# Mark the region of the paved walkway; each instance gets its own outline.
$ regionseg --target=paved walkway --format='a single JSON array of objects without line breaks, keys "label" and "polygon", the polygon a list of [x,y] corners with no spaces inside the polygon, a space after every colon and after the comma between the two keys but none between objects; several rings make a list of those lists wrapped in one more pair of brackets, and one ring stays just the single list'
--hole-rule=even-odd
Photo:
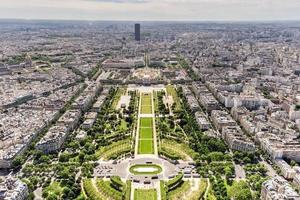
[{"label": "paved walkway", "polygon": [[135,142],[135,157],[139,156],[138,155],[138,152],[139,138],[140,120],[141,114],[140,115],[141,105],[141,97],[142,93],[140,91],[139,98],[139,106],[138,111],[137,124],[136,129],[136,133],[135,137],[136,135]]},{"label": "paved walkway", "polygon": [[205,179],[207,180],[207,187],[204,195],[204,199],[207,199],[208,193],[210,189],[210,182],[209,178]]},{"label": "paved walkway", "polygon": [[157,141],[156,128],[155,115],[154,100],[154,95],[152,90],[151,97],[152,110],[153,126],[153,135],[154,149],[154,153],[157,157],[158,155],[158,148]]}]

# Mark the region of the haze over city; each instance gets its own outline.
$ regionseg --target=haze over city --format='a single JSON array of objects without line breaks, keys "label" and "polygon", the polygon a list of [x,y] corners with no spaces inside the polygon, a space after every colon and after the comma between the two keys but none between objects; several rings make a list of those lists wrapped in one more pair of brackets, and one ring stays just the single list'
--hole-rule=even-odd
[{"label": "haze over city", "polygon": [[25,19],[54,19],[77,20],[131,20],[142,21],[146,20],[165,21],[212,21],[216,20],[227,21],[259,21],[290,20],[300,20],[299,10],[300,8],[300,1],[296,0],[206,0],[28,0],[24,1],[14,0],[1,0],[0,13],[0,18]]}]

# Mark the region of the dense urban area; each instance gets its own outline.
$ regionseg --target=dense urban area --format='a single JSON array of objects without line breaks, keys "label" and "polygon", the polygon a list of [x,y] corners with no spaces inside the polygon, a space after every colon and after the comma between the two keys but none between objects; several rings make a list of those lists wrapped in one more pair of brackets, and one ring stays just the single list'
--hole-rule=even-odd
[{"label": "dense urban area", "polygon": [[0,200],[57,200],[61,199],[72,200],[242,200],[300,200],[300,25],[295,23],[215,23],[143,22],[139,24],[131,22],[45,21],[8,21],[0,20]]}]

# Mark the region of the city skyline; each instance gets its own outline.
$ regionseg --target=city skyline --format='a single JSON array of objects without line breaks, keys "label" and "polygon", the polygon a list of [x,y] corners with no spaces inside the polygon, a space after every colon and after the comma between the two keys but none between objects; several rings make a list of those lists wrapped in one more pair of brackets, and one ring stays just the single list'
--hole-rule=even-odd
[{"label": "city skyline", "polygon": [[164,0],[160,1],[156,0],[78,0],[73,1],[69,0],[57,1],[59,0],[30,0],[25,2],[14,0],[1,0],[0,19],[33,19],[76,20],[113,20],[117,21],[121,20],[136,21],[279,21],[300,20],[300,16],[298,13],[300,6],[300,2],[296,0],[289,0],[285,1],[275,0],[265,0],[261,1],[257,0],[252,1],[238,0],[224,1],[226,0],[202,0],[198,1],[194,0]]}]

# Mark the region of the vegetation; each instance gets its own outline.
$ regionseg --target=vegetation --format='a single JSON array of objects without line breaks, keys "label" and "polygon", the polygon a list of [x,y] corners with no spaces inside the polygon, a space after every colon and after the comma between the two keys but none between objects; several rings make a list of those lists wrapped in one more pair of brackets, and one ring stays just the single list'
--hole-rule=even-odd
[{"label": "vegetation", "polygon": [[127,88],[125,87],[120,87],[118,88],[117,89],[117,90],[112,102],[111,107],[112,110],[116,109],[116,107],[121,97],[121,96],[125,94]]},{"label": "vegetation", "polygon": [[[130,173],[134,174],[135,175],[145,175],[152,174],[150,175],[156,174],[160,174],[162,172],[162,168],[158,165],[154,164],[136,164],[138,165],[134,165],[129,168]],[[143,172],[137,171],[137,169],[141,169],[143,168],[151,168],[155,169],[155,171]]]},{"label": "vegetation", "polygon": [[229,197],[234,200],[247,200],[252,199],[251,191],[249,187],[245,181],[241,181],[237,182],[235,181],[231,187],[229,188],[228,193]]},{"label": "vegetation", "polygon": [[178,186],[183,182],[183,173],[181,173],[179,174],[172,179],[167,182],[166,185],[169,191],[174,189]]},{"label": "vegetation", "polygon": [[208,185],[207,180],[203,179],[202,178],[199,184],[199,189],[195,191],[189,196],[189,200],[198,200],[202,198],[203,198],[204,195]]},{"label": "vegetation", "polygon": [[25,54],[17,55],[11,57],[7,60],[4,61],[8,63],[6,64],[12,65],[17,64],[21,64],[19,63],[25,62],[26,54],[24,53]]},{"label": "vegetation", "polygon": [[200,78],[189,65],[185,59],[183,58],[178,58],[178,60],[179,64],[183,67],[182,68],[186,69],[187,72],[190,78],[191,78],[195,81],[201,80],[200,79]]},{"label": "vegetation", "polygon": [[189,160],[189,158],[194,158],[196,157],[196,153],[185,144],[183,143],[179,143],[171,140],[167,140],[165,139],[161,141],[161,145],[159,151],[160,151],[159,153],[173,160],[177,160],[180,159],[185,160]]},{"label": "vegetation", "polygon": [[116,159],[123,155],[131,152],[132,148],[132,144],[130,140],[122,140],[118,142],[115,142],[107,146],[103,147],[102,147],[96,152],[96,156],[98,157],[102,157],[103,159],[108,160]]},{"label": "vegetation", "polygon": [[167,200],[167,189],[165,185],[164,181],[160,181],[160,188],[161,196],[161,200]]},{"label": "vegetation", "polygon": [[154,153],[153,140],[139,140],[139,144],[138,153],[141,154],[152,154]]},{"label": "vegetation", "polygon": [[255,199],[259,199],[260,197],[260,193],[262,185],[262,183],[266,181],[268,178],[267,174],[267,170],[263,164],[247,164],[244,168],[244,169],[246,172],[246,174],[247,182],[253,192],[253,198]]},{"label": "vegetation", "polygon": [[122,192],[112,187],[111,181],[105,181],[101,179],[98,179],[96,183],[98,191],[106,198],[104,199],[111,198],[115,200],[122,200]]},{"label": "vegetation", "polygon": [[63,189],[58,182],[52,182],[51,185],[50,185],[43,190],[43,198],[48,199],[48,198],[51,199],[59,199],[61,198],[63,193]]},{"label": "vegetation", "polygon": [[167,107],[163,101],[163,97],[166,95],[164,91],[156,91],[154,94],[155,113],[164,115],[169,114],[169,110],[168,105]]},{"label": "vegetation", "polygon": [[167,85],[166,87],[167,93],[168,96],[172,96],[173,100],[174,104],[173,102],[172,108],[173,112],[180,112],[182,110],[181,103],[180,104],[181,100],[177,94],[177,92],[175,88],[171,85]]},{"label": "vegetation", "polygon": [[97,188],[95,188],[93,182],[92,184],[92,179],[86,179],[83,181],[83,185],[85,192],[89,199],[94,200],[103,200],[103,196],[98,192]]},{"label": "vegetation", "polygon": [[139,138],[138,151],[139,154],[153,154],[154,152],[153,132],[153,122],[152,118],[140,118]]},{"label": "vegetation", "polygon": [[143,114],[152,114],[152,103],[151,94],[147,93],[143,93],[141,96],[141,108],[140,113]]},{"label": "vegetation", "polygon": [[254,164],[258,162],[257,157],[254,152],[245,152],[235,151],[233,154],[233,161],[234,159],[235,163],[242,164],[252,164],[250,163]]},{"label": "vegetation", "polygon": [[168,194],[169,200],[175,200],[182,199],[186,194],[189,190],[190,189],[190,185],[189,181],[184,181],[179,185],[177,185],[179,186],[173,189],[175,190],[171,190]]},{"label": "vegetation", "polygon": [[225,181],[220,177],[222,176],[218,175],[212,178],[211,179],[211,180],[213,191],[214,196],[219,200],[219,199],[222,200],[229,200],[228,194],[227,193],[227,189],[225,183]]},{"label": "vegetation", "polygon": [[121,192],[126,188],[126,186],[122,181],[119,176],[112,176],[110,179],[112,187]]},{"label": "vegetation", "polygon": [[157,191],[154,189],[147,189],[149,190],[143,189],[135,189],[134,194],[134,200],[157,200]]},{"label": "vegetation", "polygon": [[131,181],[128,180],[126,183],[126,188],[124,198],[126,200],[130,200],[131,194],[131,188],[132,190],[131,185]]}]

